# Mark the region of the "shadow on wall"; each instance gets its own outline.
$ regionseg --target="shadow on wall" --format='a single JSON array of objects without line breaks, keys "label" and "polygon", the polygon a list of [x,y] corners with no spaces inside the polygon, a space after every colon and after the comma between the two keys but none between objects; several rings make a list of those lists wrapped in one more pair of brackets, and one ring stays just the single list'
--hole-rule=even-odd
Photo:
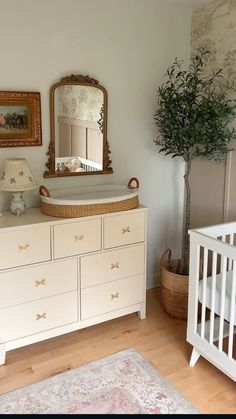
[{"label": "shadow on wall", "polygon": [[[180,190],[184,191],[184,164],[177,159],[171,160],[172,172],[170,182],[172,193],[168,200],[168,205],[163,206],[161,209],[161,213],[155,214],[150,213],[152,220],[151,226],[156,225],[157,229],[154,232],[150,230],[150,235],[156,234],[156,247],[152,250],[153,264],[153,276],[157,284],[160,284],[160,263],[162,255],[167,248],[171,248],[173,253],[173,257],[177,259],[181,257],[183,225],[184,192],[180,193]],[[168,188],[167,186],[166,194],[168,194]],[[182,184],[180,187],[180,180]],[[156,224],[158,219],[158,225]]]}]

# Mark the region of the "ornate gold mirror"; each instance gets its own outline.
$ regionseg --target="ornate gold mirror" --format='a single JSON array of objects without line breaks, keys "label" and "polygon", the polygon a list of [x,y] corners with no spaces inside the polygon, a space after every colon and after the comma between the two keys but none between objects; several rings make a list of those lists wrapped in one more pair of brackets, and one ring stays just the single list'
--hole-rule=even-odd
[{"label": "ornate gold mirror", "polygon": [[50,90],[50,132],[51,136],[47,155],[49,156],[46,165],[47,169],[44,173],[44,177],[51,177],[96,174],[108,174],[114,172],[110,166],[111,161],[109,158],[110,151],[107,139],[107,92],[105,88],[101,86],[97,80],[88,76],[78,75],[72,75],[67,77],[63,77],[60,81],[52,86]]}]

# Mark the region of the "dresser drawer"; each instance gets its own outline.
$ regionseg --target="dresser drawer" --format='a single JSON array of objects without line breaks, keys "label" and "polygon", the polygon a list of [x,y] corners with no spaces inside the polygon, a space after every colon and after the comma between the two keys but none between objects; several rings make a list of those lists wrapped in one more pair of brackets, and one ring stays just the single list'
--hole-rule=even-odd
[{"label": "dresser drawer", "polygon": [[29,335],[34,334],[77,321],[78,317],[78,312],[77,291],[63,294],[53,297],[46,298],[29,303],[18,305],[13,307],[0,310],[0,338],[2,342],[5,342]]},{"label": "dresser drawer", "polygon": [[116,216],[108,217],[104,219],[104,248],[107,249],[111,248],[144,241],[145,233],[144,235],[145,227],[145,212],[139,212],[137,213],[127,214]]},{"label": "dresser drawer", "polygon": [[77,289],[77,259],[70,259],[61,261],[51,262],[39,265],[0,273],[0,309],[5,307],[23,303],[26,302],[67,292],[72,291]]},{"label": "dresser drawer", "polygon": [[114,250],[102,253],[81,257],[81,287],[84,288],[101,284],[107,282],[139,274],[144,273],[144,260],[145,250],[144,245],[139,245],[137,246]]},{"label": "dresser drawer", "polygon": [[68,223],[63,224],[54,226],[54,258],[56,259],[68,256],[81,254],[94,251],[101,250],[101,219],[97,219],[95,220],[83,221]]},{"label": "dresser drawer", "polygon": [[144,275],[137,275],[135,276],[100,285],[93,287],[82,289],[81,294],[81,320],[86,319],[126,307],[144,301]]},{"label": "dresser drawer", "polygon": [[12,267],[21,266],[49,260],[51,259],[50,232],[50,226],[36,226],[38,227],[4,232],[0,232],[0,269],[4,269]]}]

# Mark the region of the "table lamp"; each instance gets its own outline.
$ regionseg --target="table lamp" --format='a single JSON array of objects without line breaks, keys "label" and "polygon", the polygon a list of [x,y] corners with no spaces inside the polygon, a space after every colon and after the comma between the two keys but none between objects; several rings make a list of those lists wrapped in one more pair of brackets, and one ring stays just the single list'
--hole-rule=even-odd
[{"label": "table lamp", "polygon": [[10,212],[16,215],[20,215],[24,213],[26,208],[25,202],[22,197],[23,192],[29,190],[37,188],[37,184],[33,176],[26,160],[22,158],[15,158],[11,159],[7,159],[5,163],[4,169],[0,183],[0,190],[4,191],[8,191],[12,193],[12,198],[10,202]]}]

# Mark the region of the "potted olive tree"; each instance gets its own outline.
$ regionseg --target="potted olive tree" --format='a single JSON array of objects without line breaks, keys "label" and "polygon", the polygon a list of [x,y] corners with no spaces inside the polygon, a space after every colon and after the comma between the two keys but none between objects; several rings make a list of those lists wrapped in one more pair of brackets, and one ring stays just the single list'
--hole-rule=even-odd
[{"label": "potted olive tree", "polygon": [[157,105],[154,117],[158,131],[157,137],[154,141],[158,147],[158,151],[174,158],[181,158],[185,163],[186,170],[184,175],[185,187],[185,205],[183,231],[182,259],[176,260],[171,260],[171,251],[167,248],[168,260],[165,264],[162,257],[162,294],[164,306],[169,313],[178,318],[187,318],[188,273],[189,265],[189,238],[188,231],[190,227],[190,205],[191,193],[189,178],[193,159],[202,158],[219,161],[225,159],[230,147],[230,141],[236,137],[236,131],[230,124],[235,116],[236,105],[234,100],[228,98],[229,86],[224,81],[222,70],[206,74],[206,57],[209,51],[200,50],[197,54],[191,58],[188,67],[184,69],[184,62],[176,59],[167,70],[164,83],[157,90]]}]

